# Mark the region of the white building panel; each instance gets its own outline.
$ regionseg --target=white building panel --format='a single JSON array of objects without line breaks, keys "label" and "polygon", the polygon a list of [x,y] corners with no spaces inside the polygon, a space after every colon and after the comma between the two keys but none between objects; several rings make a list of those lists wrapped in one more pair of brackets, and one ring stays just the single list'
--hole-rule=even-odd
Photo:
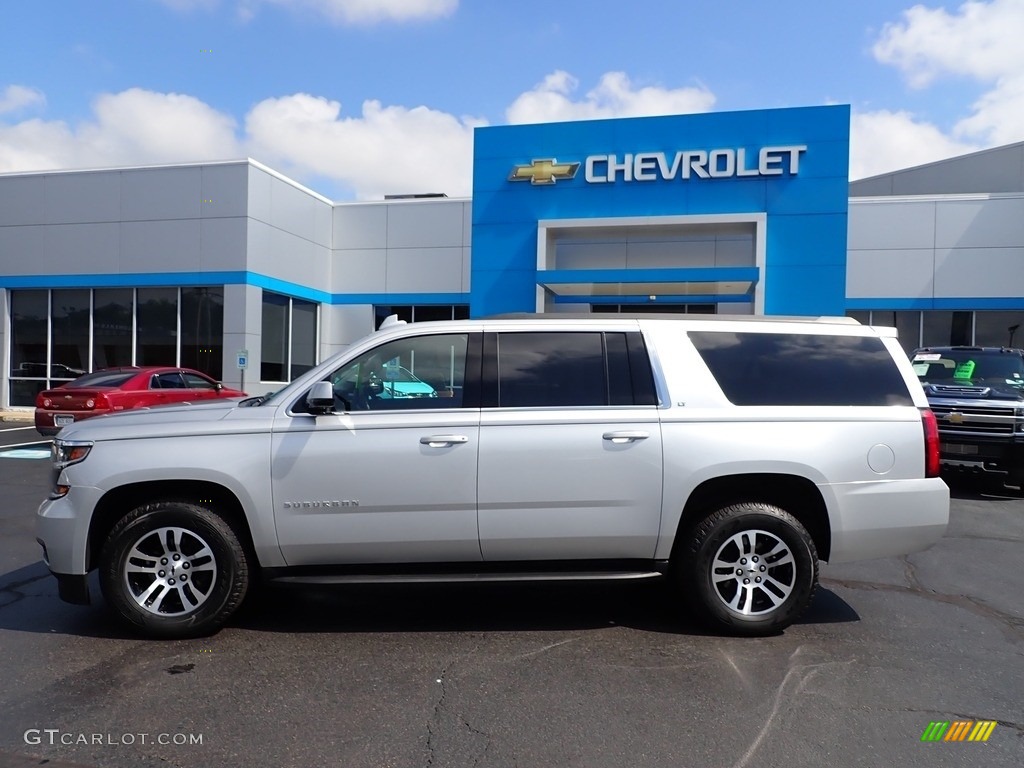
[{"label": "white building panel", "polygon": [[462,247],[451,248],[408,248],[389,250],[387,257],[386,291],[396,293],[450,292],[462,292]]},{"label": "white building panel", "polygon": [[881,203],[851,200],[849,207],[848,230],[848,251],[918,249],[935,247],[934,238],[936,213],[934,201],[888,201]]},{"label": "white building panel", "polygon": [[273,227],[266,227],[264,236],[269,238],[269,250],[266,254],[267,263],[264,269],[254,271],[289,282],[312,287],[318,290],[328,290],[330,273],[330,251],[325,247],[316,244],[306,239]]},{"label": "white building panel", "polygon": [[590,241],[574,241],[566,242],[556,241],[555,248],[555,269],[561,270],[574,269],[624,269],[627,265],[627,245],[624,241],[612,242]]},{"label": "white building panel", "polygon": [[[121,225],[113,223],[50,225],[45,227],[44,240],[44,258],[33,264],[33,274],[95,274],[118,273],[119,269],[119,233]],[[166,263],[160,268],[166,271]]]},{"label": "white building panel", "polygon": [[388,239],[387,244],[389,248],[414,248],[459,247],[463,245],[464,223],[463,219],[464,207],[461,201],[400,201],[391,205],[388,210]]},{"label": "white building panel", "polygon": [[121,215],[121,174],[116,171],[51,174],[45,176],[45,218],[47,223],[56,224],[98,222],[119,222]]},{"label": "white building panel", "polygon": [[336,293],[384,293],[386,288],[387,252],[383,249],[351,249],[333,252],[332,277],[331,292]]},{"label": "white building panel", "polygon": [[333,239],[335,249],[382,249],[387,247],[387,234],[389,206],[382,204],[347,204],[333,207]]},{"label": "white building panel", "polygon": [[889,250],[862,250],[849,252],[847,262],[846,293],[849,298],[932,298],[934,290],[933,269],[934,251],[930,249],[893,249]]},{"label": "white building panel", "polygon": [[1024,296],[1024,244],[1014,248],[962,248],[937,250],[935,256],[935,296],[944,298],[951,297],[1008,297],[1019,298]]},{"label": "white building panel", "polygon": [[745,239],[718,239],[715,244],[715,258],[714,267],[752,266],[756,265],[756,257],[754,240],[752,235]]},{"label": "white building panel", "polygon": [[1021,245],[1024,241],[1024,196],[973,200],[950,200],[939,203],[936,225],[936,248],[1007,248]]},{"label": "white building panel", "polygon": [[126,222],[120,225],[120,272],[160,273],[197,271],[201,268],[200,251],[200,220],[196,218],[188,220]]},{"label": "white building panel", "polygon": [[270,275],[276,272],[278,267],[272,246],[272,239],[273,228],[267,223],[250,217],[246,220],[247,224],[247,269],[251,272],[264,275]]},{"label": "white building panel", "polygon": [[244,271],[248,269],[246,254],[247,242],[247,227],[246,218],[202,219],[200,226],[200,268],[205,271]]},{"label": "white building panel", "polygon": [[272,215],[272,196],[271,192],[273,179],[272,175],[261,169],[249,164],[248,169],[247,215],[252,218],[264,222],[270,222]]},{"label": "white building panel", "polygon": [[696,239],[685,238],[677,240],[641,240],[629,243],[627,266],[632,269],[710,267],[715,266],[716,246],[714,239]]},{"label": "white building panel", "polygon": [[238,217],[246,215],[248,204],[247,180],[248,176],[248,163],[207,165],[201,168],[202,193],[201,215],[205,218]]},{"label": "white building panel", "polygon": [[356,305],[325,305],[321,307],[321,361],[347,348],[355,341],[374,331],[374,310],[372,305],[366,304]]},{"label": "white building panel", "polygon": [[316,227],[316,216],[315,207],[318,201],[303,191],[279,179],[271,177],[271,214],[268,223],[277,228],[310,240],[314,238]]},{"label": "white building panel", "polygon": [[28,225],[45,223],[46,206],[45,201],[45,176],[13,176],[0,179],[0,226]]},{"label": "white building panel", "polygon": [[28,226],[0,226],[0,255],[4,257],[3,272],[8,275],[35,275],[45,271],[45,234],[47,227],[43,225],[30,225]]},{"label": "white building panel", "polygon": [[153,169],[126,170],[121,172],[121,221],[137,221],[200,218],[202,205],[202,166],[187,167],[172,167]]},{"label": "white building panel", "polygon": [[463,201],[462,205],[463,213],[463,244],[469,246],[472,241],[472,205],[470,201]]},{"label": "white building panel", "polygon": [[334,247],[333,234],[333,206],[316,199],[316,204],[314,208],[314,214],[315,218],[312,238],[315,243],[330,248]]}]

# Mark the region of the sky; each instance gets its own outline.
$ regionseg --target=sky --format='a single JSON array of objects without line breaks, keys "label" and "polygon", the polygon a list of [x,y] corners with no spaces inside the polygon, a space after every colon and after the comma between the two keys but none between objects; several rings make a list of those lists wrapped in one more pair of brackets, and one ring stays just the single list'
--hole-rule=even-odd
[{"label": "sky", "polygon": [[907,3],[897,0],[296,0],[11,0],[4,2],[0,52],[0,173],[254,158],[333,200],[381,199],[383,195],[441,191],[456,197],[470,196],[473,130],[479,126],[836,104],[851,104],[851,180],[1024,140],[1024,0]]}]

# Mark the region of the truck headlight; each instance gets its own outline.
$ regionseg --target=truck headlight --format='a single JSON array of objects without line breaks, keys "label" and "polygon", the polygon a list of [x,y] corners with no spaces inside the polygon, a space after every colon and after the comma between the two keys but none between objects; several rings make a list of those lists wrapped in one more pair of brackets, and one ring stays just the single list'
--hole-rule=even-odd
[{"label": "truck headlight", "polygon": [[68,441],[57,439],[53,442],[52,451],[52,456],[55,468],[59,470],[82,461],[87,457],[93,446],[92,441]]}]

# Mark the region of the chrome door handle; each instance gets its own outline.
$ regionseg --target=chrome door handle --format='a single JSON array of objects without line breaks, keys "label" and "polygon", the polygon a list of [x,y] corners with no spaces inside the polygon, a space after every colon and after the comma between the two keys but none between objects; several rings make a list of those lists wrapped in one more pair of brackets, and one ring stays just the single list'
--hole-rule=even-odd
[{"label": "chrome door handle", "polygon": [[615,431],[611,432],[607,432],[603,434],[603,439],[618,444],[627,443],[645,439],[650,436],[648,432],[640,431]]},{"label": "chrome door handle", "polygon": [[463,444],[468,442],[468,437],[463,435],[435,435],[431,436],[420,437],[419,443],[433,447],[442,447],[448,445]]}]

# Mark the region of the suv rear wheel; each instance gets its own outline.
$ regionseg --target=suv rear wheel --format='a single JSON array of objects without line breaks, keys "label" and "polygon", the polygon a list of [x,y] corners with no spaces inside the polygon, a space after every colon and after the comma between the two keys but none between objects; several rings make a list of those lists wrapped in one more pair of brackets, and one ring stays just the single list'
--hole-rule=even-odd
[{"label": "suv rear wheel", "polygon": [[215,631],[230,617],[243,601],[249,585],[248,559],[236,533],[228,523],[209,509],[190,503],[178,501],[161,501],[139,507],[120,520],[111,531],[101,552],[100,581],[104,596],[116,614],[130,624],[152,636],[179,638],[201,636]]},{"label": "suv rear wheel", "polygon": [[683,541],[676,572],[687,602],[693,611],[712,626],[740,635],[756,636],[779,632],[794,622],[810,603],[818,581],[818,558],[812,538],[796,518],[780,508],[760,502],[744,502],[716,510],[694,527]]}]

